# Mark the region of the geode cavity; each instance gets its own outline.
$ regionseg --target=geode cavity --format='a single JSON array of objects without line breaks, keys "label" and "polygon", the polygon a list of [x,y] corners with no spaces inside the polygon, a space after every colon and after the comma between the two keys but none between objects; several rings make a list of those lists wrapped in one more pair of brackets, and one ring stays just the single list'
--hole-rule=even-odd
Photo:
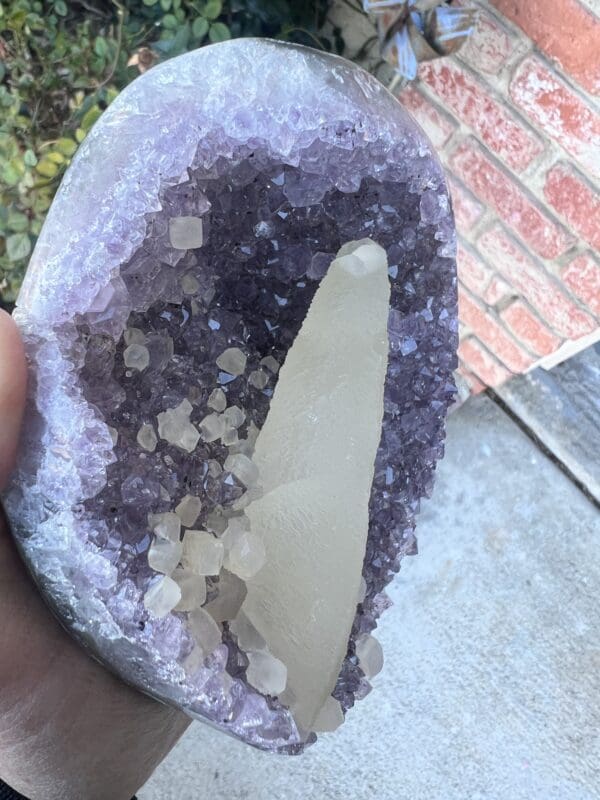
[{"label": "geode cavity", "polygon": [[[381,658],[371,633],[387,601],[384,590],[405,554],[415,551],[414,520],[421,498],[430,492],[436,460],[442,456],[445,414],[452,399],[457,334],[454,226],[442,171],[427,139],[400,105],[374,78],[344,60],[303,48],[250,39],[204,48],[151,69],[118,97],[84,141],[59,190],[35,250],[15,312],[30,357],[30,399],[19,463],[5,501],[15,537],[42,591],[68,629],[112,670],[140,689],[263,749],[297,753],[320,730],[333,730],[356,699],[365,695]],[[361,425],[372,411],[378,425],[365,503],[365,542],[362,575],[337,575],[330,583],[354,587],[337,677],[319,686],[320,649],[326,662],[330,644],[316,644],[328,614],[326,576],[337,552],[326,539],[328,513],[344,550],[344,492],[364,467],[360,456],[370,437]],[[299,600],[299,619],[286,607],[289,626],[309,629],[314,689],[328,697],[319,714],[298,711],[303,674],[290,689],[294,664],[284,664],[286,627],[273,639],[255,615],[284,569],[291,572],[282,606]],[[294,587],[294,562],[269,572],[270,541],[263,531],[264,464],[269,459],[275,484],[298,451],[313,449],[293,492],[284,487],[275,516],[282,537],[301,530],[319,534],[291,543],[305,563],[299,585]],[[317,412],[300,420],[309,401],[332,416],[310,444],[301,426],[319,423]],[[366,395],[381,363],[381,412]],[[384,302],[385,313],[380,336],[375,305]],[[321,582],[311,585],[310,557]],[[329,378],[328,405],[318,395]],[[353,382],[362,388],[351,402]]]}]

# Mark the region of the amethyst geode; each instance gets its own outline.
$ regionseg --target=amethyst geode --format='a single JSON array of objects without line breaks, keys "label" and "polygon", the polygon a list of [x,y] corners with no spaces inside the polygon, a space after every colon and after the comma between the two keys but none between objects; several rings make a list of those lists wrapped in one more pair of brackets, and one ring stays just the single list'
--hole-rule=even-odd
[{"label": "amethyst geode", "polygon": [[293,693],[285,693],[285,666],[264,650],[260,634],[239,613],[247,590],[244,581],[260,569],[265,549],[246,523],[245,510],[253,501],[253,447],[268,416],[280,371],[339,248],[350,240],[372,239],[386,250],[390,286],[387,365],[382,427],[371,489],[363,582],[346,651],[322,730],[369,691],[368,680],[379,657],[369,635],[389,602],[384,591],[404,555],[415,551],[414,520],[421,498],[430,492],[436,460],[442,456],[445,413],[452,401],[457,333],[454,223],[442,170],[425,136],[393,97],[369,74],[341,59],[299,47],[249,39],[204,48],[156,67],[120,94],[83,143],[57,194],[36,248],[15,312],[30,358],[30,400],[18,469],[4,499],[16,539],[43,593],[68,629],[105,664],[136,687],[263,749],[294,753],[316,737],[292,715]]}]

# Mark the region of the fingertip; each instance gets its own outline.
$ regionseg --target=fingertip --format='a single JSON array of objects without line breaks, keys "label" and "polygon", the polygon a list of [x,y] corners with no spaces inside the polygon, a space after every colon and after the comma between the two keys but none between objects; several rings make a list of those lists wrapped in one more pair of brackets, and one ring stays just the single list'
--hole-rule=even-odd
[{"label": "fingertip", "polygon": [[25,402],[27,371],[23,342],[17,327],[11,316],[0,309],[0,490],[4,487],[15,461]]}]

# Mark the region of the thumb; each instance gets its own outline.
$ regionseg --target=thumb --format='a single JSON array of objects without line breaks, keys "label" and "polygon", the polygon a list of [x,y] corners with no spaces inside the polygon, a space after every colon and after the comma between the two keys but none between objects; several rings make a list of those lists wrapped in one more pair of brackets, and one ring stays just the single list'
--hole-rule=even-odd
[{"label": "thumb", "polygon": [[12,318],[5,312],[0,309],[0,490],[4,489],[15,460],[25,401],[26,379],[26,364],[23,344],[18,330]]}]

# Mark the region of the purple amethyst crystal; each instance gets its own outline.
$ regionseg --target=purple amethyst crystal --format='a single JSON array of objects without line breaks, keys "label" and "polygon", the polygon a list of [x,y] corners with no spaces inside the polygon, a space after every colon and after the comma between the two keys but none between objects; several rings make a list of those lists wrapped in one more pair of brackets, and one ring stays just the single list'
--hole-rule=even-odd
[{"label": "purple amethyst crystal", "polygon": [[204,48],[152,69],[119,96],[83,143],[56,197],[34,253],[15,314],[24,337],[31,365],[29,407],[19,464],[4,500],[17,542],[44,595],[70,631],[113,671],[140,689],[261,749],[295,753],[316,738],[292,714],[294,696],[285,690],[286,666],[270,653],[242,611],[250,581],[268,555],[244,513],[256,499],[253,451],[274,402],[282,367],[340,247],[353,240],[373,240],[386,250],[389,280],[388,351],[382,425],[370,493],[363,581],[345,656],[327,702],[328,721],[340,716],[370,689],[367,678],[380,668],[380,654],[370,634],[388,601],[384,591],[405,554],[415,553],[414,520],[421,498],[431,491],[435,463],[443,454],[444,417],[452,401],[457,333],[454,225],[442,170],[425,136],[398,103],[374,78],[344,60],[303,48],[250,39]]}]

